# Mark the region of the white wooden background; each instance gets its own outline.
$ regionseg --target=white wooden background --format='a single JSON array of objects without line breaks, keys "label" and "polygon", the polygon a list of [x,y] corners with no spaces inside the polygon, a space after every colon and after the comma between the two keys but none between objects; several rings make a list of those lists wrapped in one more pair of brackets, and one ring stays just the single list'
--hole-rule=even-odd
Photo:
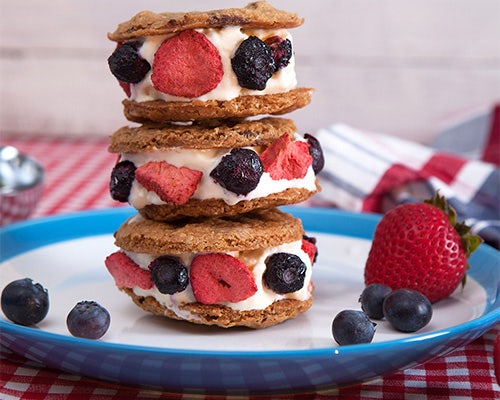
[{"label": "white wooden background", "polygon": [[[455,116],[485,108],[500,99],[500,0],[273,0],[275,7],[297,12],[306,18],[306,23],[293,31],[297,61],[297,71],[300,85],[315,87],[316,91],[311,105],[290,115],[302,131],[314,132],[321,127],[340,122],[363,128],[392,134],[426,143],[430,141],[437,130]],[[122,92],[107,69],[107,58],[115,46],[106,37],[107,32],[114,30],[117,24],[143,9],[158,11],[175,11],[244,6],[247,0],[142,0],[0,0],[0,132],[28,132],[44,134],[89,135],[108,135],[127,122],[123,116],[121,106]]]}]

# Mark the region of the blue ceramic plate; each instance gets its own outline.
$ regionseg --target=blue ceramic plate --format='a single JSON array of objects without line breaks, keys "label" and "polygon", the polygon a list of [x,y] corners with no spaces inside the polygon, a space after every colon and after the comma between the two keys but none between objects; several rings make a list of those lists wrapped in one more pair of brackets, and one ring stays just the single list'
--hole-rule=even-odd
[{"label": "blue ceramic plate", "polygon": [[[164,319],[147,314],[134,305],[127,296],[117,290],[103,263],[104,258],[115,250],[112,234],[132,212],[128,207],[50,217],[12,225],[1,230],[0,289],[15,278],[30,277],[48,288],[51,303],[48,316],[35,328],[18,326],[0,316],[0,336],[2,345],[28,358],[71,373],[81,374],[104,380],[174,391],[231,394],[304,392],[325,390],[375,379],[425,362],[448,353],[480,336],[500,321],[500,253],[483,244],[472,258],[468,282],[464,290],[458,290],[449,298],[434,305],[434,313],[430,324],[416,334],[396,333],[384,320],[378,323],[374,341],[370,344],[338,347],[332,339],[331,322],[336,313],[345,308],[359,309],[358,297],[363,288],[363,269],[378,216],[322,209],[291,207],[285,209],[302,219],[308,234],[318,238],[319,258],[314,267],[315,299],[311,310],[295,319],[264,330],[234,329],[227,330]],[[95,341],[76,338],[68,334],[65,324],[66,314],[80,300],[96,300],[108,309],[112,319],[110,329],[101,340]]]}]

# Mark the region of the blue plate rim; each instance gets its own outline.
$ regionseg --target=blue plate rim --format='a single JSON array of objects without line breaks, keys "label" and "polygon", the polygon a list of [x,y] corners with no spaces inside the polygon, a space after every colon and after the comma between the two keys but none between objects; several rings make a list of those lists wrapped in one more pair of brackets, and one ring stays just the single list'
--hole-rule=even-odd
[{"label": "blue plate rim", "polygon": [[[378,351],[390,348],[410,346],[414,343],[426,340],[436,340],[446,337],[457,337],[466,332],[482,329],[486,331],[500,321],[500,306],[475,319],[449,328],[411,336],[404,338],[380,342],[345,346],[337,346],[332,342],[332,346],[314,349],[251,351],[198,350],[169,348],[137,345],[130,345],[85,339],[43,331],[36,328],[17,325],[7,321],[0,321],[0,331],[30,337],[34,339],[73,345],[94,351],[104,350],[121,352],[130,351],[160,355],[181,355],[185,357],[248,358],[294,358],[298,357],[321,358],[327,356],[363,352],[367,349]],[[94,221],[99,220],[99,224],[79,225],[79,230],[68,236],[57,230],[56,236],[44,236],[34,243],[26,244],[29,248],[23,250],[19,248],[6,253],[0,252],[0,264],[15,256],[42,246],[83,237],[110,234],[128,217],[134,215],[135,211],[128,207],[115,207],[105,209],[81,211],[37,218],[17,223],[0,228],[0,245],[7,235],[18,234],[56,224],[66,228],[78,221]],[[322,215],[331,218],[343,218],[363,223],[361,228],[357,225],[355,237],[369,240],[376,224],[382,216],[375,214],[367,214],[327,208],[287,206],[281,208],[300,218],[305,218],[304,225],[307,231],[323,232],[351,237],[354,235],[334,232],[324,227],[323,218],[317,223],[307,224],[307,217]],[[487,253],[500,258],[500,252],[486,245],[481,245],[478,251]],[[500,296],[497,292],[497,303]],[[372,232],[367,231],[371,226]],[[116,223],[114,227],[110,222]]]}]

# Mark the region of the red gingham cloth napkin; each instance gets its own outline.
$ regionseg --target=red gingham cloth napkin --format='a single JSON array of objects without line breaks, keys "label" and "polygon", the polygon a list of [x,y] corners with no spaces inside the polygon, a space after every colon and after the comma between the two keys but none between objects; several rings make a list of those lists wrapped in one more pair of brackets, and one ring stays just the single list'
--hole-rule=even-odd
[{"label": "red gingham cloth napkin", "polygon": [[[436,191],[445,196],[449,204],[455,209],[459,221],[464,221],[489,244],[500,248],[500,105],[491,112],[491,122],[486,130],[481,160],[468,158],[451,152],[440,151],[428,146],[387,135],[364,131],[345,125],[338,124],[321,130],[316,135],[322,146],[326,162],[324,170],[319,174],[319,180],[323,190],[312,199],[312,204],[331,206],[353,211],[382,213],[397,205],[405,202],[420,201],[431,197]],[[478,138],[483,132],[472,132],[468,135]]]},{"label": "red gingham cloth napkin", "polygon": [[[493,343],[500,330],[500,324],[484,336],[446,356],[370,383],[323,393],[295,395],[272,396],[273,399],[331,399],[336,398],[359,399],[398,399],[405,398],[426,399],[492,399],[500,397],[500,388],[495,380],[493,356]],[[91,209],[105,208],[119,205],[111,199],[108,191],[109,175],[116,160],[107,150],[108,141],[104,139],[80,138],[62,138],[5,136],[0,139],[1,144],[13,145],[35,158],[44,166],[46,173],[45,191],[40,204],[33,217]],[[110,383],[45,368],[38,363],[28,360],[5,349],[0,350],[0,398],[5,400],[22,399],[44,399],[51,400],[74,399],[104,400],[133,399],[223,399],[219,396],[178,394],[159,392]],[[253,399],[253,396],[244,396],[239,399]]]},{"label": "red gingham cloth napkin", "polygon": [[[500,388],[495,381],[493,366],[493,344],[496,336],[500,331],[500,325],[493,330],[466,346],[458,349],[446,356],[373,382],[326,392],[295,395],[272,395],[272,399],[295,399],[299,400],[312,399],[323,400],[339,398],[354,399],[400,399],[404,398],[421,399],[478,399],[491,400],[500,397]],[[0,394],[3,400],[19,399],[42,400],[85,399],[92,400],[147,399],[224,399],[223,396],[170,393],[147,390],[109,383],[45,368],[41,365],[23,358],[4,349],[0,353],[1,368],[0,377]],[[245,396],[238,399],[265,399],[262,397]]]}]

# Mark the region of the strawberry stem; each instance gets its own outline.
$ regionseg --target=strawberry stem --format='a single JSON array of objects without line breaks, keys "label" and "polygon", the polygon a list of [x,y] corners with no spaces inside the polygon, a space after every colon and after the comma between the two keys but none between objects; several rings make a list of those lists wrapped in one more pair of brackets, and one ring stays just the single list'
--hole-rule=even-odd
[{"label": "strawberry stem", "polygon": [[[452,225],[459,235],[467,258],[468,259],[472,253],[476,250],[483,241],[481,237],[471,233],[471,227],[463,222],[457,223],[456,219],[457,215],[455,210],[449,205],[444,196],[441,196],[438,190],[432,198],[424,201],[426,203],[434,206],[444,211]],[[465,273],[462,282],[462,288],[465,284],[466,276]],[[470,267],[469,263],[467,263],[467,269],[471,268]]]}]

